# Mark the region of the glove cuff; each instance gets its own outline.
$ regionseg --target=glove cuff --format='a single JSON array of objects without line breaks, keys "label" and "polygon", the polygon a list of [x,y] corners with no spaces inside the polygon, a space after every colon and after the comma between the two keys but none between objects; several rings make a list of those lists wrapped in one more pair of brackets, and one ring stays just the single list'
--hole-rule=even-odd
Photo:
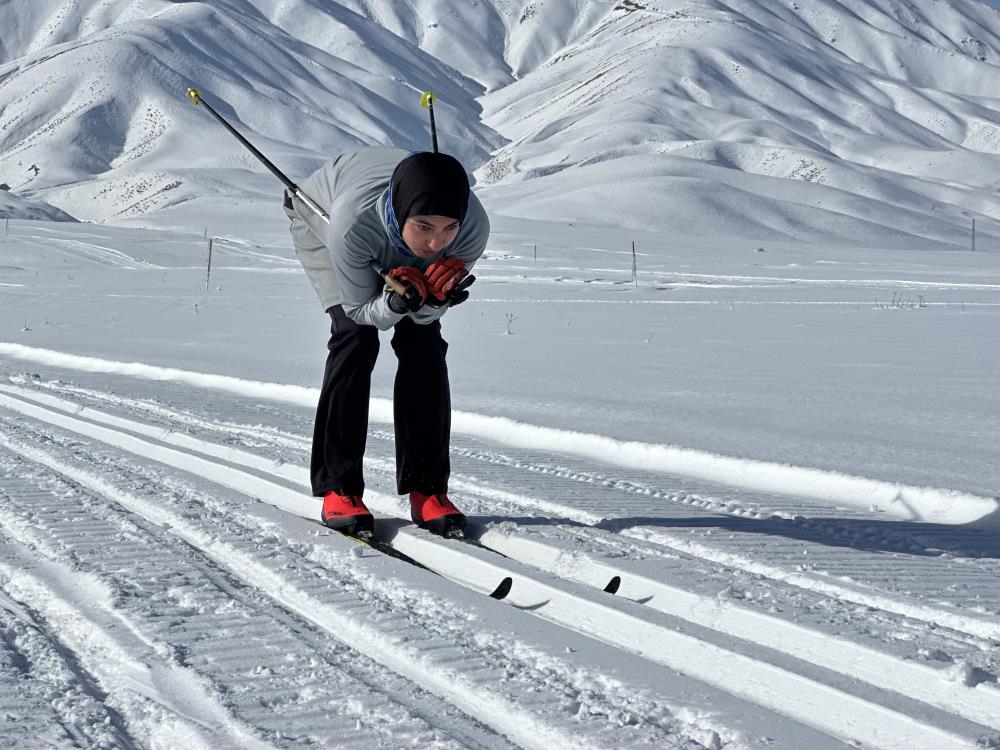
[{"label": "glove cuff", "polygon": [[385,300],[389,309],[394,313],[403,315],[409,312],[408,304],[405,299],[390,288],[386,286],[385,291]]}]

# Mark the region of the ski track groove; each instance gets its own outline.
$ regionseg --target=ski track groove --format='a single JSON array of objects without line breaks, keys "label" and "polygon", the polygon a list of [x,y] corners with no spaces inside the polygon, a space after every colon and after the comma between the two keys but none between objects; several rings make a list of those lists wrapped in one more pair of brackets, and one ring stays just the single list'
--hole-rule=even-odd
[{"label": "ski track groove", "polygon": [[[75,519],[102,501],[68,485],[58,489],[68,502],[52,503],[54,492],[31,492],[31,487],[11,486],[12,476],[31,475],[32,471],[0,454],[0,468],[6,476],[0,494],[5,520],[16,516],[24,527],[43,530],[45,538],[29,534],[30,542],[52,558],[69,556],[76,564],[102,571],[128,605],[121,608],[130,621],[146,624],[154,642],[167,645],[188,664],[217,682],[237,713],[249,713],[257,702],[271,706],[275,719],[260,724],[277,744],[315,743],[317,737],[338,737],[338,743],[353,736],[360,721],[366,726],[357,746],[394,748],[408,741],[431,747],[507,747],[505,742],[485,732],[459,731],[462,743],[445,741],[446,733],[427,722],[398,736],[391,725],[421,724],[388,704],[385,694],[397,701],[405,695],[414,708],[425,695],[416,685],[401,686],[394,674],[365,673],[357,664],[370,661],[364,655],[353,653],[309,629],[290,614],[271,604],[264,614],[253,612],[267,605],[253,597],[181,542],[173,542],[174,555],[162,550],[149,554],[148,550],[163,542],[163,531],[133,515],[126,516],[107,505],[101,511],[120,518],[87,523],[98,534],[80,536]],[[286,672],[285,687],[250,687],[241,682],[248,665],[247,648],[253,648],[253,667],[271,679]],[[342,694],[355,696],[350,704],[364,704],[367,712],[347,711],[338,719],[332,706],[343,705]],[[370,709],[393,720],[382,730],[365,715]],[[213,613],[233,607],[238,601],[240,613],[221,619]],[[161,578],[161,588],[143,589],[138,583]],[[461,730],[469,717],[451,716]],[[63,481],[42,478],[41,484],[65,485]],[[444,725],[449,716],[425,716]],[[219,637],[228,637],[230,646],[218,647]],[[310,692],[315,695],[302,704],[302,697]],[[182,621],[184,632],[174,632]],[[173,571],[165,577],[159,571]]]},{"label": "ski track groove", "polygon": [[[688,525],[681,518],[676,525],[685,528],[696,518],[704,518],[704,511],[727,514],[736,518],[795,524],[803,527],[794,544],[827,542],[839,536],[842,546],[875,536],[874,545],[902,552],[924,552],[926,559],[917,559],[918,572],[914,572],[912,554],[896,573],[897,586],[908,580],[925,585],[930,581],[952,582],[947,571],[940,571],[937,558],[929,555],[923,542],[914,540],[912,531],[903,524],[886,534],[845,529],[842,518],[823,519],[818,523],[801,515],[804,502],[779,499],[765,507],[674,490],[666,491],[647,483],[609,478],[593,471],[554,466],[547,462],[513,459],[496,452],[465,447],[454,450],[456,455],[482,464],[520,470],[650,498],[650,508],[661,508],[665,500],[691,514]],[[206,420],[149,402],[114,396],[87,389],[39,383],[43,388],[106,407],[111,406],[134,414],[138,411],[169,425],[164,433],[178,431],[223,434],[222,444],[248,447],[277,455],[275,467],[300,459],[307,449],[307,443],[293,432],[285,432],[268,426],[227,423],[216,425]],[[665,559],[695,558],[762,574],[749,559],[744,566],[736,557],[700,552],[697,544],[642,524],[633,525],[614,518],[607,519],[588,512],[585,504],[564,509],[583,518],[576,523],[597,522],[598,530],[572,529],[579,537],[598,547],[628,534],[648,549],[660,547],[659,555]],[[537,511],[537,500],[494,491],[478,477],[457,479],[462,488],[483,503],[485,512],[496,514],[498,510]],[[852,572],[856,565],[838,563],[837,554],[814,554],[809,564],[829,575],[839,576]],[[981,532],[955,530],[954,538],[961,541],[960,553],[982,553],[983,537]],[[391,435],[375,429],[372,437],[391,443]],[[387,474],[385,462],[375,459],[371,462],[380,474]],[[861,523],[879,523],[855,512]],[[769,575],[776,580],[789,579],[780,571]],[[971,637],[969,644],[981,648],[982,642]],[[447,650],[448,643],[429,648]],[[775,509],[782,501],[788,507]]]},{"label": "ski track groove", "polygon": [[[607,530],[612,535],[589,531],[588,542],[606,547],[622,544],[612,537],[627,537],[641,548],[625,550],[647,555],[654,546],[663,554],[740,570],[868,609],[873,607],[962,633],[961,618],[929,606],[910,606],[910,586],[921,583],[921,599],[934,594],[948,611],[956,597],[953,569],[936,558],[963,557],[962,580],[979,579],[978,589],[965,583],[964,598],[975,601],[976,616],[1000,614],[1000,593],[992,583],[1000,569],[995,559],[979,563],[975,557],[1000,558],[1000,542],[980,530],[885,521],[851,510],[839,510],[837,518],[823,518],[831,509],[810,501],[727,490],[729,497],[717,497],[719,488],[707,487],[701,482],[671,477],[678,489],[662,489],[663,477],[640,482],[609,477],[587,468],[570,467],[574,460],[562,455],[562,464],[509,456],[492,450],[466,446],[478,442],[470,437],[452,455],[476,461],[471,478],[454,475],[453,484],[466,490],[470,511],[488,516],[537,515],[538,511],[561,514],[561,520]],[[309,441],[295,434],[262,425],[241,425],[221,420],[218,426],[210,420],[153,403],[75,387],[41,384],[46,390],[62,390],[94,403],[142,412],[168,422],[170,431],[223,433],[225,445],[240,445],[259,452],[268,442],[276,465],[307,461]],[[751,527],[756,520],[781,527],[767,541],[787,547],[786,558],[802,560],[790,571],[698,544],[710,535],[715,546],[723,537],[712,529],[716,525],[729,532]],[[907,555],[895,565],[893,587],[889,592],[850,577],[858,563],[841,570],[836,554],[823,553],[823,546],[871,549],[871,568],[883,576],[890,561],[880,552],[893,551]],[[583,486],[580,490],[552,482],[560,488],[550,494],[573,497],[573,506],[539,500],[537,491],[530,498],[490,488],[509,483],[510,468],[538,473],[547,479],[568,479]],[[631,524],[606,512],[609,501],[598,492],[594,501],[591,487],[630,493],[629,508],[637,521],[663,516],[665,503],[669,504],[671,524],[685,534],[669,535],[659,528]],[[365,468],[377,470],[371,484],[393,491],[391,459],[371,457]],[[969,627],[981,647],[983,638],[994,641],[1000,627]],[[392,433],[374,428],[370,437],[386,443],[382,456],[392,456]],[[925,557],[921,574],[913,576],[909,568],[916,555]],[[983,666],[993,674],[1000,674],[1000,657]],[[946,534],[950,548],[943,551],[933,546]],[[817,547],[810,558],[798,541]],[[927,591],[927,583],[939,583],[937,591]],[[838,585],[837,576],[851,579]],[[821,567],[819,577],[809,572]]]},{"label": "ski track groove", "polygon": [[119,714],[106,703],[107,696],[67,649],[48,631],[42,617],[0,592],[0,714],[4,720],[3,735],[12,747],[27,747],[31,742],[54,748],[134,748],[138,745],[128,733]]},{"label": "ski track groove", "polygon": [[260,749],[268,747],[249,735],[235,722],[219,722],[219,705],[187,671],[173,663],[162,653],[153,651],[130,631],[118,628],[97,593],[98,602],[90,600],[96,594],[87,575],[74,575],[67,566],[38,558],[36,549],[27,547],[8,535],[9,525],[4,533],[7,559],[0,563],[0,577],[7,596],[21,606],[38,612],[53,633],[57,633],[62,648],[80,667],[78,671],[82,682],[93,682],[95,695],[102,695],[102,703],[121,716],[137,746],[158,746],[170,741],[205,750],[215,747]]},{"label": "ski track groove", "polygon": [[[491,684],[495,690],[498,681],[525,679],[536,684],[545,684],[554,689],[550,697],[538,692],[538,705],[546,708],[538,713],[550,719],[554,715],[567,713],[565,706],[577,706],[578,715],[573,716],[573,729],[548,726],[540,732],[541,726],[522,711],[520,718],[539,737],[533,738],[522,732],[522,740],[527,746],[584,747],[603,747],[609,739],[599,740],[602,727],[616,729],[615,737],[620,746],[630,746],[634,742],[641,744],[654,740],[664,747],[694,747],[698,743],[692,739],[684,739],[683,723],[671,718],[665,706],[641,691],[636,695],[619,687],[577,665],[569,670],[553,666],[551,657],[545,660],[550,665],[533,677],[539,668],[531,665],[538,661],[539,655],[528,648],[523,655],[513,657],[502,650],[495,652],[492,668],[484,670],[484,679],[477,689],[486,690]],[[409,626],[409,632],[400,633],[393,614],[394,607],[387,602],[382,605],[382,612],[371,616],[371,623],[387,623],[395,627],[394,638],[410,644],[419,644],[421,668],[425,668],[427,655],[423,643],[429,639],[425,632],[433,629],[427,621],[420,621],[420,627]],[[36,442],[46,444],[47,449],[57,444],[78,460],[92,465],[96,462],[114,466],[117,473],[122,472],[120,459],[91,453],[83,449],[79,440],[74,438],[60,438],[47,432],[36,436]],[[482,644],[470,651],[468,645],[462,651],[447,643],[455,637],[445,628],[439,642],[450,646],[442,651],[448,657],[442,660],[460,663],[483,653]],[[584,702],[596,711],[595,735],[588,740],[587,721],[590,717],[579,713],[580,702],[567,698],[582,691],[588,695]],[[260,555],[260,539],[242,538],[237,533],[234,547],[249,547],[253,554]],[[332,587],[337,593],[350,589],[355,596],[366,589],[356,581],[340,581],[345,585]],[[167,486],[172,493],[178,481],[159,476],[158,486]],[[331,604],[352,594],[340,593],[330,597]],[[5,419],[4,430],[9,434],[15,431],[15,426]],[[328,576],[331,572],[329,565],[318,565],[317,570]],[[606,693],[594,692],[592,685],[605,685]],[[707,733],[695,725],[691,730],[695,735]],[[602,714],[612,718],[610,725],[600,719]],[[326,593],[332,589],[329,581],[322,588]],[[20,455],[26,448],[22,445],[16,451]],[[283,725],[288,717],[275,720]],[[462,676],[467,683],[469,675],[463,672]],[[132,476],[130,483],[142,481]],[[229,528],[224,533],[231,534],[235,529]],[[485,700],[485,692],[476,699]],[[615,726],[622,719],[626,725]],[[489,639],[496,639],[498,634],[492,634]],[[371,606],[364,611],[370,614]],[[495,715],[495,709],[487,714]],[[641,717],[637,724],[631,724]]]}]

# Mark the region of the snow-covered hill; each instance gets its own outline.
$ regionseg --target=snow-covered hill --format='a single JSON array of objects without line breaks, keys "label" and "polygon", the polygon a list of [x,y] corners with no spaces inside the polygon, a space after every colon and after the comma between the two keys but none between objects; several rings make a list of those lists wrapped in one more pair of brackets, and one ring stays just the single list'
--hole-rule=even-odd
[{"label": "snow-covered hill", "polygon": [[997,217],[996,179],[1000,141],[997,92],[1000,81],[996,12],[976,3],[818,2],[644,2],[622,3],[593,32],[525,78],[486,97],[486,121],[511,141],[480,174],[522,182],[515,199],[501,189],[496,200],[517,213],[573,220],[595,215],[631,228],[672,228],[680,232],[834,239],[906,243],[905,234],[954,243],[970,223],[968,213]]},{"label": "snow-covered hill", "polygon": [[973,217],[984,240],[1000,239],[996,172],[1000,162],[1000,15],[986,3],[879,0],[483,0],[472,4],[430,0],[343,0],[319,4],[306,0],[219,0],[214,3],[108,0],[0,4],[0,179],[88,220],[192,226],[249,201],[281,218],[273,199],[278,185],[203,112],[190,107],[182,93],[194,83],[294,178],[303,176],[330,153],[370,142],[426,148],[427,128],[417,93],[428,88],[437,92],[442,144],[475,168],[490,208],[514,215],[681,233],[872,244],[964,247]]},{"label": "snow-covered hill", "polygon": [[42,201],[26,199],[14,193],[4,190],[0,190],[0,219],[17,219],[59,221],[74,221],[75,219],[63,211]]},{"label": "snow-covered hill", "polygon": [[[0,747],[484,749],[945,750],[1000,748],[1000,348],[1000,266],[994,172],[997,165],[997,14],[978,2],[811,0],[205,0],[0,0],[0,184],[0,219],[0,312]],[[469,301],[443,318],[453,399],[450,492],[481,547],[433,537],[409,524],[409,502],[396,492],[392,422],[395,364],[387,339],[373,374],[364,477],[379,536],[419,565],[363,547],[321,526],[308,483],[310,440],[330,325],[290,248],[276,181],[183,94],[192,83],[295,178],[335,150],[373,142],[425,147],[428,133],[416,93],[436,90],[442,143],[476,169],[493,229]],[[979,252],[957,252],[974,217],[981,232]]]},{"label": "snow-covered hill", "polygon": [[[17,30],[5,43],[0,78],[0,176],[17,191],[39,194],[86,220],[121,221],[204,201],[221,211],[239,201],[254,200],[275,205],[281,187],[208,116],[188,103],[184,91],[193,84],[203,88],[207,98],[293,176],[305,175],[327,154],[365,144],[392,143],[411,148],[427,147],[425,114],[417,105],[421,88],[439,91],[442,140],[471,164],[479,163],[499,139],[478,122],[480,87],[421,50],[338,4],[293,3],[264,16],[268,2],[168,3],[161,0],[71,3],[46,1],[0,5],[0,28]],[[226,198],[216,205],[211,200],[216,194]]]}]

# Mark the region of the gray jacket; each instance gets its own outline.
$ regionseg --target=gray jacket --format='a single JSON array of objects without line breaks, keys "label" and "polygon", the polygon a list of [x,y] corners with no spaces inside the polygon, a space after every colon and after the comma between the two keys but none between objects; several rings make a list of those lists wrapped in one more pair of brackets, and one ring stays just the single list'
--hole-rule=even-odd
[{"label": "gray jacket", "polygon": [[299,184],[304,193],[321,206],[326,207],[330,218],[329,226],[303,203],[293,197],[291,208],[287,208],[295,250],[324,308],[342,305],[346,315],[357,323],[387,330],[408,315],[418,324],[428,324],[441,317],[448,307],[434,308],[426,305],[415,313],[397,314],[388,307],[384,281],[373,268],[377,265],[386,269],[406,265],[425,270],[430,263],[443,257],[458,257],[471,269],[485,249],[490,229],[487,214],[474,194],[470,196],[467,214],[454,241],[436,258],[422,259],[402,253],[390,240],[383,218],[389,183],[394,168],[410,152],[388,148],[368,148],[337,156]]}]

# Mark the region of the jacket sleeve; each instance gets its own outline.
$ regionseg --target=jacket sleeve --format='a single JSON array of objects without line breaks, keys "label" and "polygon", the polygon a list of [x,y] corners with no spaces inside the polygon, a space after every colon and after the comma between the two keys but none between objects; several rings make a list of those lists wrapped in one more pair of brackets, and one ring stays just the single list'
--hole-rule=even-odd
[{"label": "jacket sleeve", "polygon": [[449,308],[448,306],[436,307],[429,305],[425,305],[415,312],[406,313],[413,321],[419,325],[428,325],[441,318]]},{"label": "jacket sleeve", "polygon": [[329,235],[330,251],[340,287],[344,312],[351,319],[360,325],[370,325],[382,330],[389,330],[406,315],[393,312],[388,306],[384,281],[373,267],[373,255],[370,249],[377,242],[384,242],[384,238],[367,236],[371,231],[355,226],[343,232],[334,224]]},{"label": "jacket sleeve", "polygon": [[[291,196],[286,189],[284,196],[284,210],[291,222],[290,230],[296,255],[301,263],[324,308],[340,301],[333,265],[327,246],[328,228],[326,222],[296,197]],[[343,157],[337,156],[301,182],[303,190],[322,206],[330,206],[337,173]]]}]

